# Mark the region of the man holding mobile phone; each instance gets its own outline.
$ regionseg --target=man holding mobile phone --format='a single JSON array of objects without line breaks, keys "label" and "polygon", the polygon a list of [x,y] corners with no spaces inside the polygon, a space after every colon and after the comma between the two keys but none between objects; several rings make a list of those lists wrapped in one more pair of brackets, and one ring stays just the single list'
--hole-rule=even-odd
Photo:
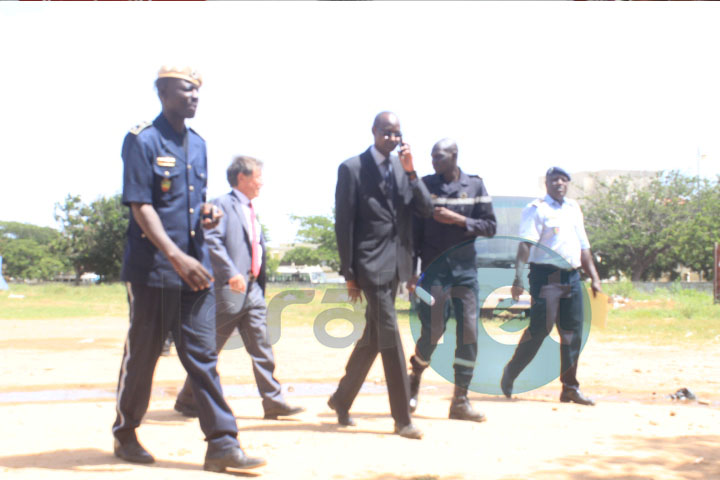
[{"label": "man holding mobile phone", "polygon": [[[392,417],[395,421],[395,433],[407,438],[420,439],[423,433],[411,422],[408,404],[409,388],[404,355],[396,317],[395,299],[399,282],[408,280],[411,274],[412,250],[411,222],[413,213],[426,218],[432,214],[432,204],[426,186],[417,178],[409,145],[403,143],[398,117],[393,112],[382,112],[375,117],[372,129],[374,144],[362,154],[346,160],[339,166],[335,197],[335,229],[341,265],[341,274],[345,277],[350,301],[356,302],[364,297],[367,302],[365,330],[356,344],[347,363],[345,375],[340,381],[337,389],[327,403],[337,413],[339,425],[355,425],[348,411],[379,352],[384,366]],[[399,145],[398,156],[390,154]]]}]

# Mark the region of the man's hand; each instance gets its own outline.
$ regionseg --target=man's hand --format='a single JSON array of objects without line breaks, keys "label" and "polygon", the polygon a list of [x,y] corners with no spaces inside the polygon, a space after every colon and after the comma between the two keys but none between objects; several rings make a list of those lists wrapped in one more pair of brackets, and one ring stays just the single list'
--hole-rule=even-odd
[{"label": "man's hand", "polygon": [[245,279],[242,274],[238,274],[229,279],[228,283],[231,290],[236,292],[245,293],[247,288],[247,284]]},{"label": "man's hand", "polygon": [[597,293],[602,293],[601,286],[599,279],[596,279],[591,282],[591,290],[592,288],[593,297],[596,297]]},{"label": "man's hand", "polygon": [[348,294],[349,300],[350,298],[351,303],[355,303],[358,301],[362,302],[362,296],[361,291],[357,284],[354,280],[348,280],[346,283]]},{"label": "man's hand", "polygon": [[515,279],[511,288],[511,295],[514,301],[519,301],[520,297],[520,296],[524,291],[524,287],[523,289],[522,283],[519,279]]},{"label": "man's hand", "polygon": [[168,257],[173,267],[180,277],[195,291],[201,290],[209,288],[210,284],[213,280],[212,276],[203,266],[198,260],[186,254],[178,249],[178,250]]},{"label": "man's hand", "polygon": [[210,203],[203,203],[202,222],[202,228],[207,229],[214,228],[218,224],[220,220],[223,216],[223,212],[216,206]]},{"label": "man's hand", "polygon": [[433,219],[440,223],[454,225],[465,225],[465,218],[464,216],[444,207],[436,206],[433,212]]},{"label": "man's hand", "polygon": [[402,166],[405,172],[410,172],[414,171],[413,159],[409,144],[402,143],[398,151],[399,159]]},{"label": "man's hand", "polygon": [[414,293],[419,277],[420,276],[414,275],[406,282],[406,287],[410,293]]}]

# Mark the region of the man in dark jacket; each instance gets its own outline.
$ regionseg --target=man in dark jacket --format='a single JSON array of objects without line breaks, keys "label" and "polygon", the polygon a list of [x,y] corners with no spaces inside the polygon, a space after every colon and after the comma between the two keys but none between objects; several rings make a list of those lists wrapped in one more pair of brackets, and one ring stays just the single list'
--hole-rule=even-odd
[{"label": "man in dark jacket", "polygon": [[[346,281],[350,299],[354,302],[361,299],[361,291],[367,301],[365,330],[356,345],[348,361],[345,375],[327,404],[336,411],[340,425],[354,425],[348,412],[378,353],[382,358],[390,401],[391,413],[395,421],[395,433],[407,438],[421,439],[423,433],[411,423],[409,408],[409,385],[405,365],[405,359],[396,318],[395,301],[398,283],[410,278],[412,258],[412,215],[429,216],[433,211],[428,191],[415,172],[409,145],[403,143],[399,120],[392,112],[382,112],[376,116],[372,129],[374,144],[362,154],[346,160],[339,167],[335,198],[336,233],[342,273]],[[399,145],[399,157],[390,154]]]}]

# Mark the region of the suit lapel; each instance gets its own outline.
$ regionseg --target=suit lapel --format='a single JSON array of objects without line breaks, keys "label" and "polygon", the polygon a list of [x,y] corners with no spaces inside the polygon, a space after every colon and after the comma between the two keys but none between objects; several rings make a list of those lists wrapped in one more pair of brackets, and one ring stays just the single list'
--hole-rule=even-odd
[{"label": "suit lapel", "polygon": [[383,189],[383,180],[379,168],[370,152],[370,148],[360,155],[361,165],[361,169],[364,170],[367,176],[369,183],[375,191],[375,196],[380,199],[380,200],[389,211],[394,212],[394,209],[387,199]]}]

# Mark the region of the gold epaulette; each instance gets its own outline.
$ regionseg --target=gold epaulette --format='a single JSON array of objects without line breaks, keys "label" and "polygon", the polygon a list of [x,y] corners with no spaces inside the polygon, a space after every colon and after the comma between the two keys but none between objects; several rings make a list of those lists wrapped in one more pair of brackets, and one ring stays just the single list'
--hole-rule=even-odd
[{"label": "gold epaulette", "polygon": [[130,133],[137,135],[143,130],[148,127],[152,125],[152,122],[148,121],[145,121],[130,129]]}]

